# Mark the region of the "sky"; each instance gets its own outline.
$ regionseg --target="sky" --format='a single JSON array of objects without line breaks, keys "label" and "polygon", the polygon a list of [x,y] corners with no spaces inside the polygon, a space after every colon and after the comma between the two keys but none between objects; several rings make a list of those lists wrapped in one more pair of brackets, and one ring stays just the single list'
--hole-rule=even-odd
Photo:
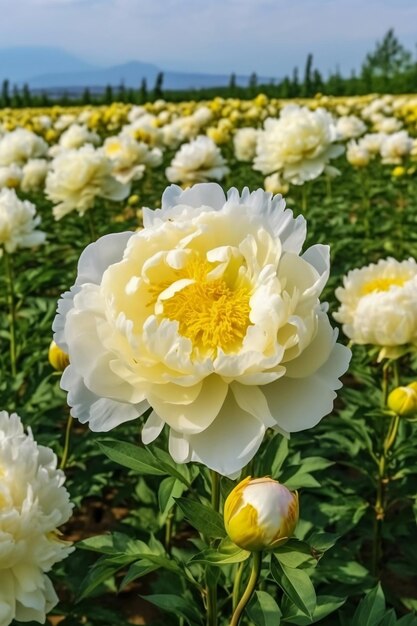
[{"label": "sky", "polygon": [[314,65],[325,74],[339,67],[344,75],[359,67],[364,57],[392,26],[401,42],[415,54],[417,39],[417,0],[0,0],[1,15],[7,18],[7,28],[3,28],[1,46],[57,46],[89,62],[105,66],[136,60],[154,63],[165,70],[228,74],[232,72],[248,74],[255,70],[260,77],[281,78],[298,65],[302,72],[308,52],[314,53]]}]

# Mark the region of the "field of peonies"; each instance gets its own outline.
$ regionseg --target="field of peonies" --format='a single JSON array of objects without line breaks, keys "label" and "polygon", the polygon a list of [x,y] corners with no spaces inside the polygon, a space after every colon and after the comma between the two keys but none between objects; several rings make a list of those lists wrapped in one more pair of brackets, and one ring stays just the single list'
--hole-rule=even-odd
[{"label": "field of peonies", "polygon": [[260,94],[254,100],[222,99],[174,104],[161,100],[142,106],[115,104],[95,108],[0,109],[0,626],[43,623],[65,626],[239,626],[417,626],[417,96],[318,97],[301,101],[279,101]]}]

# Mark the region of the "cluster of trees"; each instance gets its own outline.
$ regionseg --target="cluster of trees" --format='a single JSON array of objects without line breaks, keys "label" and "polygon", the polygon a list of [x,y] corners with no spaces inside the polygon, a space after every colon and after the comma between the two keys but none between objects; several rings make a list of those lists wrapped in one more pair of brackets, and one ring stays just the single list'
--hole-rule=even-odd
[{"label": "cluster of trees", "polygon": [[115,101],[141,104],[161,98],[171,101],[211,99],[216,96],[247,98],[251,98],[262,92],[271,97],[281,98],[312,97],[319,93],[336,96],[365,94],[370,93],[410,93],[417,92],[417,61],[412,55],[400,42],[391,28],[381,40],[377,42],[374,50],[367,54],[359,72],[352,71],[349,77],[342,76],[338,68],[325,78],[314,65],[312,54],[308,54],[302,76],[298,67],[294,68],[291,76],[285,76],[282,80],[276,81],[272,79],[268,84],[259,84],[256,72],[250,75],[247,87],[237,86],[236,81],[236,74],[231,74],[228,87],[222,87],[175,91],[163,89],[163,72],[157,75],[154,86],[149,90],[146,79],[142,79],[138,89],[128,89],[122,84],[115,88],[109,85],[103,90],[97,90],[93,93],[88,87],[82,92],[71,93],[64,90],[58,94],[45,91],[33,93],[26,84],[20,90],[16,85],[11,89],[8,79],[3,81],[0,97],[0,107],[10,107],[47,106],[53,104],[109,104]]}]

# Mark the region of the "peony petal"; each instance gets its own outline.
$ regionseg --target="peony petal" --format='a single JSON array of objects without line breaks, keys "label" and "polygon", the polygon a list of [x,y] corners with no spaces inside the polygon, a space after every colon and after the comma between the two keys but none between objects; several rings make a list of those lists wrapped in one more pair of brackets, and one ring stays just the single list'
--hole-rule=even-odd
[{"label": "peony petal", "polygon": [[280,428],[290,433],[312,428],[326,415],[332,411],[335,395],[334,390],[340,388],[341,384],[338,379],[347,369],[350,359],[350,350],[339,344],[335,344],[329,358],[324,365],[311,376],[304,378],[293,378],[285,377],[263,388],[270,410]]},{"label": "peony petal", "polygon": [[110,234],[102,237],[95,242],[88,245],[82,253],[78,263],[78,273],[76,285],[88,282],[96,284],[100,284],[104,272],[108,266],[121,260],[128,241],[134,232],[124,232],[122,233]]},{"label": "peony petal", "polygon": [[203,463],[209,468],[225,476],[236,477],[242,468],[254,457],[262,442],[265,432],[265,427],[255,418],[243,410],[237,405],[232,393],[229,393],[218,416],[209,428],[200,434],[188,436],[188,438],[192,452],[191,460]]},{"label": "peony petal", "polygon": [[214,374],[204,379],[200,393],[194,401],[190,404],[181,405],[164,402],[162,395],[163,391],[162,387],[158,390],[160,395],[158,397],[150,393],[148,396],[148,400],[158,415],[171,427],[176,431],[188,434],[192,434],[199,433],[207,429],[214,420],[220,411],[228,391],[228,385],[219,377]]},{"label": "peony petal", "polygon": [[145,424],[142,430],[142,442],[146,445],[148,445],[156,439],[160,434],[165,426],[165,422],[159,417],[155,411],[152,411]]}]

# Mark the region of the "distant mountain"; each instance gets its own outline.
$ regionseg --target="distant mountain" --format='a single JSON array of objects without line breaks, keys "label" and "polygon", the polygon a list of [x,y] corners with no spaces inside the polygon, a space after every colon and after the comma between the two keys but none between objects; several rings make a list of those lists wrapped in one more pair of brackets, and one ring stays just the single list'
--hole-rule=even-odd
[{"label": "distant mountain", "polygon": [[12,84],[24,82],[30,77],[40,73],[54,73],[81,72],[98,69],[90,64],[63,50],[53,47],[23,46],[22,47],[0,48],[0,80],[9,79]]},{"label": "distant mountain", "polygon": [[[153,88],[157,74],[162,71],[164,75],[163,89],[180,90],[228,86],[231,74],[212,74],[166,71],[153,64],[135,61],[109,67],[99,67],[88,63],[59,48],[47,47],[29,47],[0,48],[0,81],[7,78],[13,84],[21,86],[26,82],[35,91],[45,90],[49,93],[58,95],[66,91],[71,94],[77,94],[87,87],[94,92],[101,92],[108,84],[115,88],[123,84],[128,88],[139,88],[142,79],[146,79],[149,89]],[[249,76],[236,76],[236,85],[248,86]],[[269,83],[269,79],[260,77],[258,82]]]},{"label": "distant mountain", "polygon": [[138,88],[143,77],[152,84],[160,70],[157,66],[147,63],[133,61],[127,63],[106,68],[91,68],[86,71],[51,72],[39,74],[27,79],[27,81],[32,88],[82,87],[95,87],[100,86],[104,87],[109,84],[113,86],[119,86],[122,82],[127,87],[131,87]]}]

